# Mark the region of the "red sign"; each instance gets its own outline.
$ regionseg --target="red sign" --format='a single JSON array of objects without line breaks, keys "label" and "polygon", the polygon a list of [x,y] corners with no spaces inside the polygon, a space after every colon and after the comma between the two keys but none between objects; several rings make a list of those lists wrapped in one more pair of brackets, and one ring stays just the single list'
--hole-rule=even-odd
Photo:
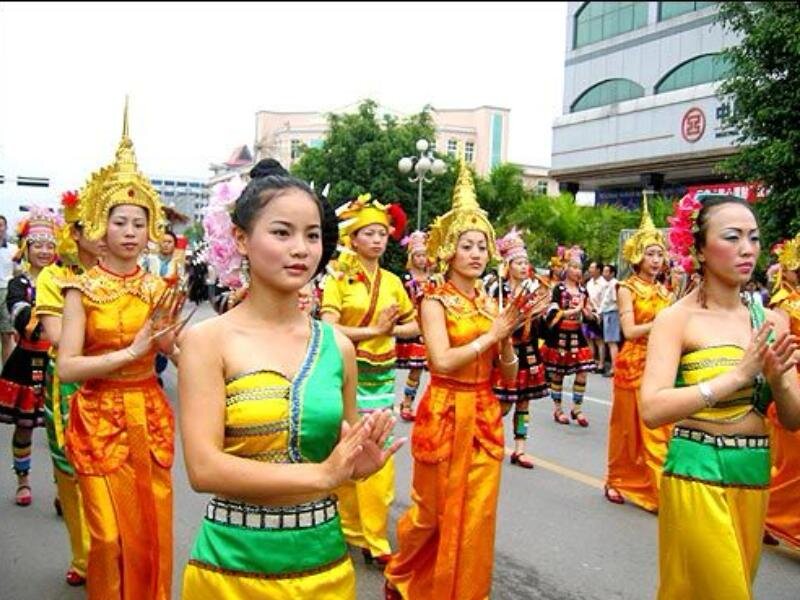
[{"label": "red sign", "polygon": [[693,143],[699,140],[704,135],[706,124],[706,118],[701,108],[693,107],[684,114],[681,125],[681,133],[683,138],[688,142]]},{"label": "red sign", "polygon": [[761,186],[757,184],[750,184],[742,182],[726,182],[724,183],[701,184],[687,187],[687,193],[694,193],[702,192],[716,194],[728,194],[741,197],[752,203],[758,199],[766,197],[766,190]]}]

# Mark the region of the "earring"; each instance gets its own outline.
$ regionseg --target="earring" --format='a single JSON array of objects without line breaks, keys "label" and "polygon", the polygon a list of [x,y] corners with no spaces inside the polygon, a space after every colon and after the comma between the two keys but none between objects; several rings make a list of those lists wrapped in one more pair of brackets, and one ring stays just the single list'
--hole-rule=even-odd
[{"label": "earring", "polygon": [[704,284],[704,279],[701,274],[700,280],[698,286],[698,300],[700,304],[702,309],[707,309],[707,301]]},{"label": "earring", "polygon": [[242,259],[240,269],[240,277],[242,281],[243,287],[248,288],[250,284],[250,266],[248,257],[244,256]]}]

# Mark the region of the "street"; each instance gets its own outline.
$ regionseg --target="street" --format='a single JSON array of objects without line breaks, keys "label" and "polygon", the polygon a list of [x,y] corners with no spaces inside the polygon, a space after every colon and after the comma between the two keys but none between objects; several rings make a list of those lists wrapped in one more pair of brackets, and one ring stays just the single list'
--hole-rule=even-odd
[{"label": "street", "polygon": [[[498,515],[492,598],[499,600],[536,599],[569,600],[653,599],[657,582],[657,517],[631,505],[617,506],[604,500],[601,484],[605,473],[607,424],[611,397],[611,380],[591,374],[588,384],[585,411],[592,425],[587,429],[554,423],[551,402],[543,399],[532,407],[530,449],[537,466],[531,471],[512,466],[505,460]],[[35,431],[32,474],[33,505],[24,509],[13,504],[15,480],[11,467],[11,426],[0,427],[3,468],[0,483],[0,600],[63,600],[84,598],[83,588],[69,588],[63,580],[69,562],[66,532],[53,508],[54,488],[44,428]],[[173,471],[174,495],[174,558],[173,597],[179,598],[183,570],[208,497],[193,493],[187,481],[179,440],[176,440],[176,458]],[[800,555],[783,547],[765,547],[755,588],[756,598],[770,600],[796,600],[800,575]],[[377,568],[365,566],[359,551],[351,553],[357,571],[359,599],[381,599],[383,580]],[[408,505],[411,464],[408,446],[400,450],[397,461],[397,499],[393,512],[392,534],[397,518]],[[166,388],[176,408],[176,372],[171,365],[165,377]],[[212,313],[205,303],[194,319],[207,318]],[[406,372],[398,372],[397,392],[400,396]],[[410,435],[410,424],[399,422],[399,434]],[[511,445],[510,416],[506,420],[506,444]]]}]

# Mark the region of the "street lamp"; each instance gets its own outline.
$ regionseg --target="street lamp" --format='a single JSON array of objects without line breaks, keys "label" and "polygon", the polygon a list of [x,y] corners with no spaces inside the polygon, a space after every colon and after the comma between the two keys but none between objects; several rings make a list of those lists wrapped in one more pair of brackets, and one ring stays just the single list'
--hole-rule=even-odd
[{"label": "street lamp", "polygon": [[[447,169],[446,163],[440,159],[434,157],[433,152],[429,150],[429,142],[424,139],[419,139],[416,143],[416,148],[419,153],[419,156],[404,157],[399,160],[398,165],[399,171],[404,174],[408,174],[413,170],[417,175],[408,178],[411,183],[418,183],[417,230],[421,230],[421,219],[422,191],[424,182],[433,183],[433,177],[443,174]],[[430,173],[430,177],[426,176]]]}]

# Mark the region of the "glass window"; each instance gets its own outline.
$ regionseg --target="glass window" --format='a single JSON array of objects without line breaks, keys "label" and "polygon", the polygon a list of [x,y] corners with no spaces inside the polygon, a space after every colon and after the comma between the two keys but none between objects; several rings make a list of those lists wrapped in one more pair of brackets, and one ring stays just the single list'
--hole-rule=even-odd
[{"label": "glass window", "polygon": [[436,152],[436,140],[434,140],[430,142],[429,148],[431,152]]},{"label": "glass window", "polygon": [[201,186],[201,183],[197,182],[190,182],[189,185],[190,187],[197,188]]},{"label": "glass window", "polygon": [[544,180],[538,180],[536,186],[536,194],[541,195],[547,195],[548,189],[548,182]]},{"label": "glass window", "polygon": [[616,36],[642,27],[647,24],[648,12],[648,2],[625,2],[596,1],[585,3],[583,7],[576,13],[575,20],[573,48],[577,48]]},{"label": "glass window", "polygon": [[451,156],[455,157],[458,149],[457,140],[453,139],[449,139],[447,143],[447,152],[449,156]]},{"label": "glass window", "polygon": [[708,1],[702,1],[696,2],[686,1],[662,2],[659,2],[659,20],[661,21],[676,17],[681,15],[699,10],[716,4],[716,2]]},{"label": "glass window", "polygon": [[586,90],[572,105],[571,112],[576,112],[644,96],[644,91],[643,87],[630,80],[624,79],[611,79],[599,83]]},{"label": "glass window", "polygon": [[158,186],[162,184],[162,182],[161,180],[154,179],[150,181],[153,186]]},{"label": "glass window", "polygon": [[300,157],[302,151],[301,146],[302,142],[298,139],[291,139],[291,145],[290,156],[292,160],[296,159]]},{"label": "glass window", "polygon": [[708,54],[696,57],[679,65],[664,76],[655,88],[655,93],[662,93],[715,81],[725,78],[731,69],[731,63],[721,54]]},{"label": "glass window", "polygon": [[164,185],[167,186],[174,186],[176,182],[168,180],[166,181],[164,181]]},{"label": "glass window", "polygon": [[503,115],[498,112],[493,112],[491,120],[491,128],[490,163],[489,167],[492,169],[501,162],[502,157],[503,139]]},{"label": "glass window", "polygon": [[474,152],[475,146],[474,142],[465,142],[465,161],[471,164],[474,160]]}]

